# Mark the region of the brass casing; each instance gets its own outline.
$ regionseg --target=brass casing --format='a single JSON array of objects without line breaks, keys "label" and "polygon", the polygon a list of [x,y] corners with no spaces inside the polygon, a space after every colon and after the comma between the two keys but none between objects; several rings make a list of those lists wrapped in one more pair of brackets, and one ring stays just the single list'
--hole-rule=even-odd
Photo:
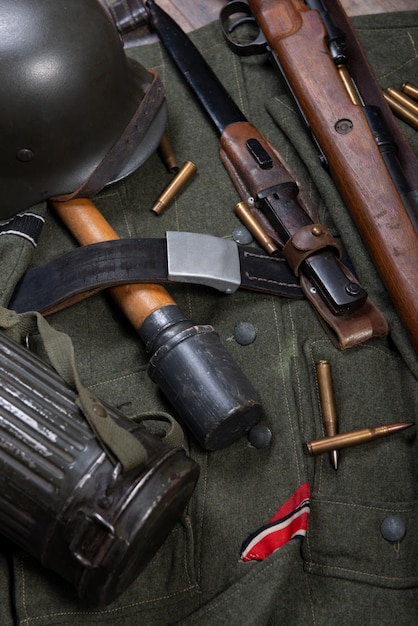
[{"label": "brass casing", "polygon": [[416,130],[418,130],[418,116],[408,107],[398,99],[391,94],[384,90],[383,94],[385,99],[389,105],[395,115],[401,119],[412,127]]},{"label": "brass casing", "polygon": [[190,161],[186,161],[174,178],[164,190],[150,210],[159,216],[167,207],[171,203],[175,196],[197,170],[196,165]]},{"label": "brass casing", "polygon": [[271,255],[273,255],[278,249],[278,248],[272,239],[253,215],[245,202],[240,202],[235,205],[234,211],[237,216],[250,232],[263,249]]},{"label": "brass casing", "polygon": [[418,100],[418,87],[413,84],[409,82],[405,82],[402,86],[402,91],[407,95],[415,100]]}]

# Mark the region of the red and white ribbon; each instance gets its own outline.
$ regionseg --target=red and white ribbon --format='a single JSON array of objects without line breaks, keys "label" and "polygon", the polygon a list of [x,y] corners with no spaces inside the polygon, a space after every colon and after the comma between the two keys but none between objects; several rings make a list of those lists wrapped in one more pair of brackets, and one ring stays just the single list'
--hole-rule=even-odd
[{"label": "red and white ribbon", "polygon": [[310,510],[310,488],[308,483],[303,483],[288,501],[283,504],[269,521],[249,537],[244,543],[241,548],[241,560],[245,561],[256,560],[262,560],[294,538],[303,538],[306,534]]}]

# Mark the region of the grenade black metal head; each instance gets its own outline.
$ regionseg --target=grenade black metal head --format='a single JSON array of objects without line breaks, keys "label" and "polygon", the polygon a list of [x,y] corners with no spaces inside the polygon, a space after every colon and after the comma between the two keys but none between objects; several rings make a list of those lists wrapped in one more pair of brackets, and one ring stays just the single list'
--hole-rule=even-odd
[{"label": "grenade black metal head", "polygon": [[[110,14],[98,0],[0,0],[0,220],[4,220],[49,197],[92,196],[107,184],[125,176],[138,167],[156,148],[166,123],[166,110],[161,87],[155,90],[156,76],[126,56],[121,39]],[[142,104],[151,90],[153,95],[145,111]]]}]

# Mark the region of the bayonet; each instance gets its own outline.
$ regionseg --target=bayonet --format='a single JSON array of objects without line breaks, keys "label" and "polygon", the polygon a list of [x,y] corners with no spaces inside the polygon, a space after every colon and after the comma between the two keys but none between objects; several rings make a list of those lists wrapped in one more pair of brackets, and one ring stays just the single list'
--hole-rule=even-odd
[{"label": "bayonet", "polygon": [[318,292],[334,316],[356,311],[365,301],[368,295],[351,273],[347,273],[345,266],[341,263],[338,245],[323,225],[315,224],[300,201],[299,188],[282,158],[272,144],[249,122],[193,43],[173,19],[151,0],[146,1],[151,23],[184,79],[221,138],[221,158],[243,200],[262,212],[288,252],[287,259],[294,272],[308,281],[308,291]]}]

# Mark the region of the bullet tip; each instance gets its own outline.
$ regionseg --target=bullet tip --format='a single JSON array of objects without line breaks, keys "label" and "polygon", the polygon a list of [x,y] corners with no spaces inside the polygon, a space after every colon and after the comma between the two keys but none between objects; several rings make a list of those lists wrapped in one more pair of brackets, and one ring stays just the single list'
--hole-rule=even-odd
[{"label": "bullet tip", "polygon": [[415,422],[398,422],[400,423],[395,423],[388,425],[388,428],[389,432],[398,432],[406,429],[411,427],[415,425]]},{"label": "bullet tip", "polygon": [[333,450],[330,454],[330,456],[331,464],[334,470],[338,470],[339,455],[337,450]]}]

